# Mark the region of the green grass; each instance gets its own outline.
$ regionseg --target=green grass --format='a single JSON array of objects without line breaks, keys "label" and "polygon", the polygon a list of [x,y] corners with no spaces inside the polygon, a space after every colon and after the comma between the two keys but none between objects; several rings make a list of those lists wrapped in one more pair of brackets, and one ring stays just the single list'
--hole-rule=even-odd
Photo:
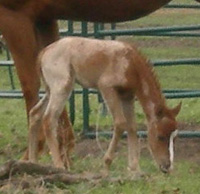
[{"label": "green grass", "polygon": [[[199,194],[199,187],[200,169],[197,164],[185,161],[176,161],[175,166],[175,172],[171,175],[167,176],[160,173],[155,166],[153,160],[148,157],[142,156],[141,161],[141,167],[147,174],[147,176],[136,181],[123,181],[120,183],[110,183],[103,181],[96,185],[89,183],[82,183],[70,186],[62,185],[50,185],[46,188],[42,187],[31,190],[25,191],[18,189],[10,188],[0,193],[53,193],[89,193],[96,194],[100,193],[127,194],[191,194]],[[13,99],[0,99],[0,165],[10,158],[19,159],[27,145],[27,125],[24,101]],[[200,54],[199,50],[200,40],[197,38],[137,37],[119,37],[129,41],[134,41],[140,49],[150,60],[165,59],[194,58],[199,58]],[[199,24],[199,20],[200,14],[199,10],[191,11],[181,10],[177,11],[164,9],[156,12],[145,18],[132,22],[121,23],[116,26],[119,28],[127,28],[153,26],[192,25]],[[194,66],[180,66],[176,67],[156,67],[155,70],[157,73],[163,89],[173,88],[190,89],[199,89],[200,67]],[[186,99],[182,100],[182,109],[178,117],[178,121],[182,123],[191,123],[200,124],[200,98],[194,99]],[[73,172],[81,172],[88,170],[95,172],[99,172],[102,168],[102,157],[89,156],[81,158],[75,154],[73,161],[74,161]],[[96,124],[99,116],[99,130],[102,130],[111,128],[112,119],[109,115],[103,116],[98,109],[103,107],[98,104],[97,97],[91,94],[91,108],[90,123],[93,129],[96,129]],[[126,177],[126,165],[127,161],[126,157],[126,149],[124,148],[118,155],[112,166],[111,175],[113,177],[117,176]],[[74,127],[77,135],[82,131],[82,103],[81,96],[76,96],[76,119]],[[8,68],[0,68],[0,90],[10,90],[10,83],[8,77]],[[144,124],[144,115],[140,105],[136,102],[136,114],[137,122],[142,125]],[[180,100],[168,100],[169,107],[174,107]],[[40,162],[49,163],[49,156],[42,158]],[[14,78],[16,83],[17,88],[19,88],[19,82],[15,74]],[[176,2],[191,3],[187,0],[177,0]],[[5,55],[0,55],[0,60],[5,59]]]},{"label": "green grass", "polygon": [[[107,194],[112,193],[133,194],[147,194],[145,193],[151,194],[164,193],[168,194],[181,193],[189,194],[198,193],[199,191],[198,184],[199,186],[198,180],[200,176],[199,174],[200,170],[197,166],[182,161],[176,164],[176,170],[170,175],[166,175],[159,173],[157,169],[155,168],[153,163],[146,158],[142,158],[141,165],[143,170],[144,169],[146,174],[145,178],[139,179],[135,181],[126,180],[128,181],[123,181],[127,176],[127,172],[125,166],[126,162],[122,157],[115,160],[113,169],[111,171],[111,176],[114,177],[120,178],[122,179],[121,183],[110,183],[106,181],[102,181],[101,183],[96,185],[81,183],[77,185],[73,186],[69,186],[65,187],[73,193],[78,193],[84,189],[83,193],[87,193],[98,194],[103,193]],[[84,159],[87,163],[95,172],[99,167],[98,163],[96,166],[96,160]],[[78,168],[82,164],[78,163]],[[189,173],[190,179],[187,178]]]},{"label": "green grass", "polygon": [[[162,174],[158,172],[154,165],[152,161],[149,161],[149,158],[142,157],[141,162],[141,166],[145,173],[145,177],[136,179],[137,180],[131,180],[127,178],[127,171],[125,167],[127,161],[122,157],[116,159],[113,164],[111,171],[111,177],[117,178],[121,181],[117,182],[110,182],[107,180],[103,180],[98,183],[88,182],[83,182],[73,185],[66,185],[59,183],[52,185],[48,184],[46,188],[42,187],[34,188],[23,191],[19,188],[8,187],[1,193],[5,193],[9,194],[13,192],[17,194],[24,193],[38,194],[36,193],[54,193],[77,194],[81,193],[86,194],[99,194],[103,193],[108,194],[113,193],[118,194],[184,194],[199,194],[199,186],[200,170],[199,166],[189,163],[185,161],[180,161],[176,163],[175,168],[176,169],[172,174],[168,175]],[[87,158],[75,158],[74,165],[72,171],[79,172],[89,170],[93,172],[97,172],[101,170],[102,166],[100,165],[101,161],[98,156],[98,158],[85,157]]]}]

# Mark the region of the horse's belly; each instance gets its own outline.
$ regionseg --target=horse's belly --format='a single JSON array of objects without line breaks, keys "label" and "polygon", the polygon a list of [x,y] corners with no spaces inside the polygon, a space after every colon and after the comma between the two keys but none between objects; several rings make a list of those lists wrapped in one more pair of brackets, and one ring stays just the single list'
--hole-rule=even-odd
[{"label": "horse's belly", "polygon": [[[63,10],[57,10],[57,14],[56,12],[57,17],[65,19],[79,20],[96,21],[105,22],[122,21],[135,19],[141,17],[150,13],[159,8],[170,1],[171,0],[83,0],[61,0],[59,4],[59,8]],[[62,4],[63,2],[63,6],[60,6]],[[54,9],[56,10],[55,7],[54,5]]]}]

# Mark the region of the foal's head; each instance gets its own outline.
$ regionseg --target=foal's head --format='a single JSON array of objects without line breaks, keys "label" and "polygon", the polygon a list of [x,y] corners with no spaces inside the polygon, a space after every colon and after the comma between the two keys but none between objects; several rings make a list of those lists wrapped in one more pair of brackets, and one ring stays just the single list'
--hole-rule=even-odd
[{"label": "foal's head", "polygon": [[177,134],[177,122],[175,118],[178,114],[180,110],[181,106],[181,102],[178,106],[173,109],[169,109],[166,107],[159,107],[156,111],[156,115],[154,120],[148,124],[149,131],[148,138],[150,149],[155,160],[159,167],[162,172],[167,173],[172,167],[174,155],[174,139]]}]

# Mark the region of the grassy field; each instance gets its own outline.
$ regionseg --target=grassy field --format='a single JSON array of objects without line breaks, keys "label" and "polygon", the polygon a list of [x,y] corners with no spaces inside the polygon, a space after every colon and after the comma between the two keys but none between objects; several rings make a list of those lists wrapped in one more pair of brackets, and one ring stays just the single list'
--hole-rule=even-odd
[{"label": "grassy field", "polygon": [[[23,192],[20,188],[10,187],[0,189],[0,193],[13,193],[18,194],[25,193],[29,194],[44,193],[85,193],[99,194],[101,193],[110,194],[108,193],[120,194],[199,194],[200,182],[199,184],[200,172],[199,163],[190,161],[185,158],[185,160],[177,160],[175,164],[175,171],[170,175],[164,175],[159,172],[155,166],[153,161],[148,155],[142,154],[141,161],[141,167],[146,173],[146,177],[133,181],[128,180],[117,183],[110,183],[104,180],[97,184],[86,182],[68,186],[60,184],[52,185],[45,187],[32,188]],[[0,99],[0,165],[10,159],[19,159],[26,147],[27,141],[27,126],[25,108],[23,100],[9,99]],[[200,54],[199,50],[200,46],[200,40],[197,38],[137,37],[120,37],[120,39],[135,42],[143,53],[151,60],[164,59],[195,58],[199,58]],[[119,23],[117,28],[128,28],[154,26],[189,25],[199,24],[199,20],[200,14],[199,10],[187,10],[163,9],[154,13],[149,16],[133,22]],[[159,67],[155,68],[163,89],[174,88],[195,89],[199,89],[200,67],[196,66],[180,66],[178,67]],[[86,171],[99,172],[102,168],[102,155],[100,151],[98,156],[88,152],[84,156],[74,153],[73,158],[74,164],[71,172],[81,172]],[[183,104],[178,120],[182,123],[199,125],[200,121],[200,99],[196,98],[194,99],[186,99],[182,100]],[[100,130],[107,129],[111,127],[111,119],[109,115],[105,116],[99,114],[99,108],[103,108],[98,104],[97,97],[91,95],[91,113],[90,122],[92,127],[96,129],[96,124],[99,116]],[[126,157],[127,152],[124,143],[117,154],[119,156],[114,162],[111,172],[111,177],[126,177],[127,172],[126,167],[127,162]],[[77,135],[77,143],[81,142],[79,135],[82,129],[82,101],[80,96],[76,96],[76,119],[74,127]],[[0,89],[5,90],[10,89],[10,84],[8,78],[8,68],[0,68]],[[144,115],[139,104],[136,103],[136,116],[139,125],[144,125]],[[180,100],[169,100],[168,102],[171,107],[181,101]],[[41,158],[41,162],[46,163],[50,163],[49,156]],[[15,74],[16,87],[19,88],[19,84]],[[5,55],[1,54],[0,59],[5,59]],[[178,0],[174,2],[189,2]],[[102,142],[109,142],[105,139],[102,139]]]}]

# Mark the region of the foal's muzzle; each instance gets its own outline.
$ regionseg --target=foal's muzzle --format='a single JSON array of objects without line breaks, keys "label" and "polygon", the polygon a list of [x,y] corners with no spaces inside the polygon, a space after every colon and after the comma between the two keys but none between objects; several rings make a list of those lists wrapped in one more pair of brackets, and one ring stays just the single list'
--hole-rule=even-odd
[{"label": "foal's muzzle", "polygon": [[169,172],[171,169],[171,164],[169,163],[165,163],[167,164],[163,164],[159,166],[161,171],[164,173],[169,173]]}]

